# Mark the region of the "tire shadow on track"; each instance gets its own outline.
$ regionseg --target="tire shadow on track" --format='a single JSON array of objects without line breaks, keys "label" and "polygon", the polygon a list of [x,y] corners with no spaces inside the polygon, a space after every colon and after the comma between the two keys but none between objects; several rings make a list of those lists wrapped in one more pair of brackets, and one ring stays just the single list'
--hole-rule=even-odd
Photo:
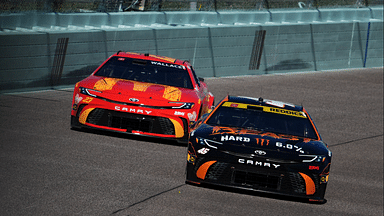
[{"label": "tire shadow on track", "polygon": [[322,201],[312,201],[308,199],[302,198],[293,197],[284,195],[270,193],[266,192],[237,188],[233,188],[222,186],[206,184],[202,183],[203,184],[197,185],[192,183],[186,182],[187,185],[209,189],[217,190],[232,193],[242,194],[252,196],[256,196],[260,197],[265,198],[280,200],[293,202],[297,202],[311,204],[315,204],[319,205],[327,203],[327,200],[325,199]]},{"label": "tire shadow on track", "polygon": [[71,128],[72,131],[76,131],[77,132],[94,134],[113,137],[118,138],[134,140],[136,141],[149,142],[160,144],[175,146],[182,147],[187,147],[187,142],[179,142],[173,139],[169,139],[163,138],[154,137],[139,135],[124,133],[115,132],[104,130],[95,129],[89,128],[83,128],[79,129],[75,128]]}]

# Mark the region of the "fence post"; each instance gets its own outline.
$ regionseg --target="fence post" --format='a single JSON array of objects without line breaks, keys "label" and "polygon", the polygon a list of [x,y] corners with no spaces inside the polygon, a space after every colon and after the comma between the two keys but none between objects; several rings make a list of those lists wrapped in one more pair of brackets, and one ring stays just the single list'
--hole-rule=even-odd
[{"label": "fence post", "polygon": [[269,8],[270,10],[268,0],[264,0],[264,2],[266,6],[266,7],[269,11]]},{"label": "fence post", "polygon": [[268,0],[264,0],[264,2],[266,6],[267,10],[269,12],[270,18],[271,23],[273,20],[271,11],[268,9],[270,9]]},{"label": "fence post", "polygon": [[366,63],[368,50],[369,34],[370,34],[370,26],[371,22],[369,22],[368,25],[367,35],[366,44],[365,54],[364,58],[364,62],[363,66],[364,68],[366,67]]},{"label": "fence post", "polygon": [[315,8],[318,9],[318,0],[314,0]]}]

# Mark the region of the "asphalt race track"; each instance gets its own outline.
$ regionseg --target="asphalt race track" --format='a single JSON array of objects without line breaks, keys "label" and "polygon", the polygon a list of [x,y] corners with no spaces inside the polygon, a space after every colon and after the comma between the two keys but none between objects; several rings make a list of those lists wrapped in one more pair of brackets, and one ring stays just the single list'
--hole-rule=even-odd
[{"label": "asphalt race track", "polygon": [[65,89],[13,94],[0,94],[0,131],[2,139],[0,145],[0,215],[125,215],[162,215],[167,216],[242,215],[383,215],[383,68],[340,71],[238,77],[216,78],[205,79],[218,102],[227,94],[257,97],[279,100],[303,105],[312,116],[324,140],[328,143],[333,154],[331,170],[325,204],[314,204],[286,197],[268,195],[261,193],[241,192],[219,188],[207,188],[185,184],[186,147],[169,141],[110,133],[96,133],[92,131],[76,131],[70,129],[70,114],[72,95],[72,89]]}]

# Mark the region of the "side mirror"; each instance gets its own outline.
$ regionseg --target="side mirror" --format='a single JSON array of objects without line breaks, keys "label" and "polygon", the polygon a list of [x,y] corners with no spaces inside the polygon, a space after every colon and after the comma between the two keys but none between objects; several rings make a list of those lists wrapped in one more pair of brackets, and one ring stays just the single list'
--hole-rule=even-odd
[{"label": "side mirror", "polygon": [[202,82],[204,82],[204,78],[200,77],[198,77],[198,80]]}]

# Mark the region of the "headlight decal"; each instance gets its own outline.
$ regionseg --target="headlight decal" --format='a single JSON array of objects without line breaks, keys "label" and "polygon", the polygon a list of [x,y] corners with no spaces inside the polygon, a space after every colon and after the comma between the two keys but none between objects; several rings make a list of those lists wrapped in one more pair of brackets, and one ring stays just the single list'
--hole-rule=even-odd
[{"label": "headlight decal", "polygon": [[96,93],[101,93],[101,91],[90,89],[82,87],[79,87],[79,92],[82,94],[90,96],[95,98],[98,97],[98,96],[94,94],[94,93],[98,92]]},{"label": "headlight decal", "polygon": [[302,157],[307,157],[307,158],[302,160],[302,162],[306,163],[317,162],[324,162],[326,158],[326,157],[318,155],[298,155]]},{"label": "headlight decal", "polygon": [[206,141],[208,140],[204,140],[205,144],[210,147],[213,148],[217,149],[218,147],[211,145]]},{"label": "headlight decal", "polygon": [[171,104],[175,104],[175,106],[170,107],[173,109],[192,109],[194,105],[194,103],[184,102],[168,102]]},{"label": "headlight decal", "polygon": [[202,145],[205,145],[211,148],[217,149],[219,148],[215,145],[224,145],[220,142],[217,142],[215,141],[202,138],[196,138],[196,142]]},{"label": "headlight decal", "polygon": [[89,89],[85,89],[86,93],[90,96],[94,97],[98,97],[97,96],[91,93],[90,93]]}]

